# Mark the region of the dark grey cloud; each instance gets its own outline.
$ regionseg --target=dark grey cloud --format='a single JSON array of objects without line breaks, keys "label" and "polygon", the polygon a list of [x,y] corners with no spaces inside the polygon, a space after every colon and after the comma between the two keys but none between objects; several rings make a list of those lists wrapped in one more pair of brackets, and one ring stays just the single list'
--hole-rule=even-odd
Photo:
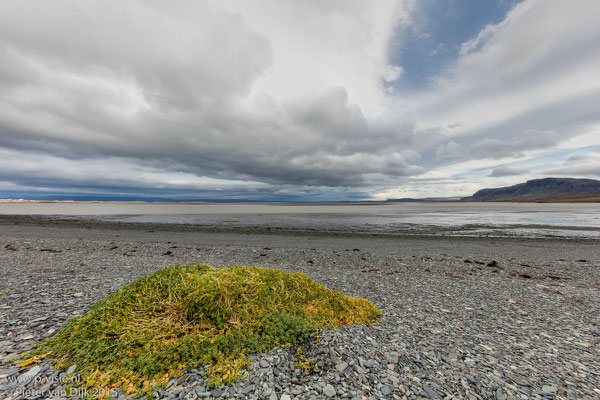
[{"label": "dark grey cloud", "polygon": [[550,169],[542,171],[542,173],[548,176],[562,176],[579,177],[600,178],[600,160],[598,161],[592,162],[581,165],[582,164],[576,165],[566,166]]},{"label": "dark grey cloud", "polygon": [[566,159],[564,163],[565,165],[582,164],[589,161],[597,161],[600,157],[600,147],[590,150],[586,151],[578,152],[570,156]]},{"label": "dark grey cloud", "polygon": [[522,175],[528,173],[529,173],[529,171],[524,169],[519,169],[508,167],[501,167],[493,169],[489,175],[491,177],[498,177],[515,176]]}]

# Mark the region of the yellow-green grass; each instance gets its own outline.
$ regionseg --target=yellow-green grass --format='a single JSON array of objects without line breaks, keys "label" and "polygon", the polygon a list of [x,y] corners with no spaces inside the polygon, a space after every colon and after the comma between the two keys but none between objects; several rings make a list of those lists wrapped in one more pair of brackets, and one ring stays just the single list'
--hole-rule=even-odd
[{"label": "yellow-green grass", "polygon": [[207,374],[212,385],[228,384],[240,378],[249,364],[246,356],[252,353],[268,351],[276,346],[300,345],[315,330],[351,324],[369,324],[377,321],[381,314],[377,307],[365,299],[346,296],[342,292],[330,290],[301,273],[292,273],[274,269],[244,266],[216,268],[207,265],[191,266],[174,265],[137,280],[95,304],[87,314],[73,319],[55,336],[39,344],[20,364],[26,366],[45,358],[52,358],[59,368],[76,364],[83,387],[120,388],[126,392],[142,395],[165,384],[170,376],[181,374],[188,367],[210,365]]}]

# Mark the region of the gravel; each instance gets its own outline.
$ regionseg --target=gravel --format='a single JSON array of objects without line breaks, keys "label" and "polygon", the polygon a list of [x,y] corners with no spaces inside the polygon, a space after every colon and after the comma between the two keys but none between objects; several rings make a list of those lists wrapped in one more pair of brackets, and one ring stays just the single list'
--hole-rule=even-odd
[{"label": "gravel", "polygon": [[[58,331],[70,318],[84,313],[92,304],[135,279],[172,264],[208,263],[215,266],[250,264],[303,272],[329,287],[371,300],[385,313],[378,324],[370,326],[348,326],[323,332],[304,346],[305,357],[315,360],[312,372],[296,368],[296,349],[275,348],[268,353],[251,355],[253,362],[247,377],[228,387],[211,388],[205,382],[203,365],[186,371],[185,375],[172,379],[166,388],[152,393],[156,399],[326,399],[596,399],[600,397],[600,255],[597,241],[587,240],[409,237],[382,237],[366,235],[274,234],[263,232],[196,232],[154,228],[149,225],[125,225],[45,224],[14,225],[4,221],[0,233],[0,398],[17,399],[78,398],[86,392],[77,385],[77,366],[67,371],[54,370],[48,361],[26,369],[13,363],[17,356]],[[127,398],[116,391],[112,398]]]}]

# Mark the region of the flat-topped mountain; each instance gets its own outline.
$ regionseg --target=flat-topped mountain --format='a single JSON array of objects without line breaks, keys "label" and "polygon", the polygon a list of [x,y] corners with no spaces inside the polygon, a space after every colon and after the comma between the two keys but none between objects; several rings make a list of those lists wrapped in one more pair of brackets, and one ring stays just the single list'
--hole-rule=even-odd
[{"label": "flat-topped mountain", "polygon": [[600,181],[592,179],[554,178],[544,178],[531,180],[523,183],[507,187],[484,189],[478,191],[470,197],[466,197],[461,200],[465,201],[529,201],[552,202],[564,202],[573,201],[588,202],[600,201]]}]

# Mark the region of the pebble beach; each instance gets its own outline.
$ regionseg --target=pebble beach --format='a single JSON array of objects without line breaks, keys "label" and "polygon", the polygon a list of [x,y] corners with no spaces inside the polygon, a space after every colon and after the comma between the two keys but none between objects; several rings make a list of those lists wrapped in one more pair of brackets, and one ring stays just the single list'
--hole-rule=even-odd
[{"label": "pebble beach", "polygon": [[[151,393],[157,399],[263,399],[276,400],[309,399],[600,399],[600,242],[592,239],[555,239],[384,235],[231,229],[195,229],[191,226],[80,221],[58,221],[41,217],[0,217],[0,399],[78,398],[89,393],[82,388],[68,389],[67,376],[76,376],[77,366],[68,371],[54,370],[49,362],[22,369],[14,361],[38,342],[55,334],[69,319],[82,314],[106,295],[145,275],[174,264],[255,265],[305,273],[327,287],[370,300],[384,313],[379,323],[369,326],[349,326],[325,331],[305,346],[306,357],[314,359],[314,370],[297,369],[295,349],[277,348],[265,354],[254,354],[248,376],[230,386],[208,387],[200,365],[169,381],[167,387]],[[110,398],[129,398],[124,394],[114,390]]]}]

